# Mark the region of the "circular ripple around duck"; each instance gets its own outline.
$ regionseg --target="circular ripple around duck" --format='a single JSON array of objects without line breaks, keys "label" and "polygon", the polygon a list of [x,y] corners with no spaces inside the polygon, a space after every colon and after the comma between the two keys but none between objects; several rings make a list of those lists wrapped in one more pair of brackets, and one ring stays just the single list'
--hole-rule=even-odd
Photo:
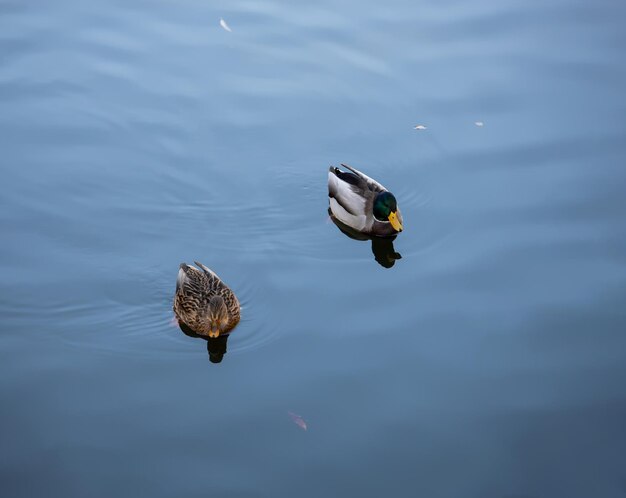
[{"label": "circular ripple around duck", "polygon": [[[276,222],[282,229],[273,234],[269,241],[273,252],[283,258],[297,259],[302,258],[323,261],[369,261],[373,258],[370,241],[358,241],[349,239],[332,221],[328,214],[328,199],[325,177],[316,178],[317,184],[312,188],[307,182],[307,178],[295,175],[289,176],[285,175],[281,177],[283,184],[278,186],[281,190],[299,193],[282,199],[282,210],[276,214]],[[403,213],[406,230],[393,241],[396,250],[404,257],[424,254],[443,244],[453,229],[453,223],[442,213],[430,194],[404,185],[394,191]]]},{"label": "circular ripple around duck", "polygon": [[[59,323],[64,319],[64,325],[57,338],[76,349],[95,351],[115,355],[125,355],[143,358],[164,360],[197,357],[199,347],[202,354],[207,354],[204,340],[186,336],[180,329],[175,321],[172,306],[177,268],[162,275],[150,270],[133,275],[127,275],[125,281],[116,283],[120,289],[134,287],[134,293],[113,292],[117,297],[100,295],[96,300],[93,296],[86,296],[86,302],[58,303],[46,310],[47,320]],[[278,339],[280,326],[270,314],[272,290],[247,281],[243,272],[227,281],[242,303],[242,320],[230,335],[227,354],[238,354],[259,349]]]}]

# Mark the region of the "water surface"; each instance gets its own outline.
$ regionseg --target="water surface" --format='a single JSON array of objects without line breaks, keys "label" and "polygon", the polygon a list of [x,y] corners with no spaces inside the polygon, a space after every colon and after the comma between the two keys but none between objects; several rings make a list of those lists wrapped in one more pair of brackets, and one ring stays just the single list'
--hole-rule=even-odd
[{"label": "water surface", "polygon": [[[306,4],[279,0],[212,2],[64,0],[53,2],[0,2],[0,139],[2,162],[0,273],[0,381],[2,436],[0,481],[7,496],[236,496],[621,497],[626,493],[626,335],[626,246],[625,5],[616,1],[394,2],[355,1]],[[326,168],[344,161],[380,180],[397,195],[406,229],[393,243],[401,258],[389,269],[376,262],[370,242],[348,239],[327,218]],[[179,262],[197,260],[211,266],[235,291],[244,305],[242,322],[229,339],[223,362],[211,365],[204,341],[188,337],[171,324],[171,304]],[[303,417],[307,430],[296,424],[290,412]],[[233,32],[220,28],[223,17]]]}]

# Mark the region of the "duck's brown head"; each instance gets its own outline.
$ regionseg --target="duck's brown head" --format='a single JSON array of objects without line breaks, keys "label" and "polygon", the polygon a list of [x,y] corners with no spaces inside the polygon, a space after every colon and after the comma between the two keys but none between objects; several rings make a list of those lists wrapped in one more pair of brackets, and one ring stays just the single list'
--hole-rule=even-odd
[{"label": "duck's brown head", "polygon": [[221,296],[214,296],[209,300],[208,315],[208,331],[207,335],[211,338],[217,338],[218,336],[226,331],[229,323],[229,314],[225,302]]}]

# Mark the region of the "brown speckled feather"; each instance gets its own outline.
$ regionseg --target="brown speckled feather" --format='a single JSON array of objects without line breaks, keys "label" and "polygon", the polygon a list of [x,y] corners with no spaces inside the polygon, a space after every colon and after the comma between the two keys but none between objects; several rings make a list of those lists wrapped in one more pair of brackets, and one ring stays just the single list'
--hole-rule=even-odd
[{"label": "brown speckled feather", "polygon": [[221,334],[227,333],[235,327],[240,319],[240,304],[234,293],[221,280],[212,270],[200,263],[194,262],[200,269],[184,263],[180,265],[177,281],[173,308],[178,320],[183,323],[194,332],[199,335],[209,335],[212,325],[215,329],[215,323],[220,323],[219,328]]}]

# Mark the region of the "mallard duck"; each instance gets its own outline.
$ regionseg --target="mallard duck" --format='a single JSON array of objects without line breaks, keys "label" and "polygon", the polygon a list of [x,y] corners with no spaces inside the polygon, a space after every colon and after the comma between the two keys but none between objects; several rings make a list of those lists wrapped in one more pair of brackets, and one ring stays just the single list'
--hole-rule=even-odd
[{"label": "mallard duck", "polygon": [[395,196],[379,183],[361,172],[345,164],[340,165],[350,171],[344,171],[332,165],[329,170],[328,189],[330,211],[334,217],[344,224],[360,233],[372,236],[387,237],[395,235],[403,230],[402,217]]},{"label": "mallard duck", "polygon": [[201,263],[194,262],[200,269],[182,262],[178,274],[173,309],[181,327],[185,326],[197,335],[215,338],[232,330],[240,320],[240,304],[234,293],[222,281],[214,272]]}]

